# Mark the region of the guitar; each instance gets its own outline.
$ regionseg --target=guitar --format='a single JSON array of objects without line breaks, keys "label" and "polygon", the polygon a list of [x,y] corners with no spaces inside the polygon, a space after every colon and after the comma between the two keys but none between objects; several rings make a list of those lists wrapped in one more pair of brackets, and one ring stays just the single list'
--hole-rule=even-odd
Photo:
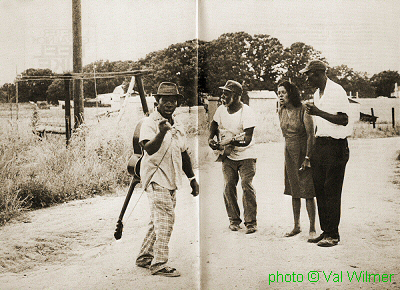
[{"label": "guitar", "polygon": [[[115,239],[117,240],[121,239],[122,235],[123,228],[123,224],[122,220],[129,203],[131,197],[136,185],[140,183],[140,165],[144,152],[143,148],[140,146],[139,141],[141,127],[145,117],[140,120],[137,124],[135,128],[132,141],[133,143],[134,154],[133,155],[128,162],[127,169],[129,173],[133,176],[130,186],[119,216],[114,234]],[[147,117],[149,113],[144,92],[142,82],[140,77],[136,76],[135,80],[138,86],[143,110]]]},{"label": "guitar", "polygon": [[243,132],[232,137],[224,138],[218,143],[220,147],[222,147],[223,148],[218,150],[214,150],[214,153],[217,157],[216,162],[222,162],[226,157],[230,155],[234,148],[234,146],[229,144],[230,142],[240,140],[244,140],[245,132]]}]

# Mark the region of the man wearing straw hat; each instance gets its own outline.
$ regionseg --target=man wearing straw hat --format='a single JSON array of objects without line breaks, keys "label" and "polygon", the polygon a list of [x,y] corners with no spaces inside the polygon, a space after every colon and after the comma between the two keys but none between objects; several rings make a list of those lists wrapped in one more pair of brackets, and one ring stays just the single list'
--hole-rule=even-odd
[{"label": "man wearing straw hat", "polygon": [[176,84],[162,81],[155,96],[158,105],[155,111],[147,118],[143,122],[140,132],[139,142],[144,150],[144,154],[141,164],[141,181],[148,197],[151,213],[151,220],[149,224],[149,228],[136,261],[136,265],[140,267],[149,268],[152,274],[170,277],[180,276],[179,272],[174,268],[167,266],[169,251],[168,245],[172,231],[175,217],[174,210],[176,203],[176,191],[181,183],[182,169],[189,179],[193,197],[199,194],[199,187],[194,175],[190,159],[187,150],[186,139],[183,125],[174,120],[173,115],[178,103],[179,93]]}]

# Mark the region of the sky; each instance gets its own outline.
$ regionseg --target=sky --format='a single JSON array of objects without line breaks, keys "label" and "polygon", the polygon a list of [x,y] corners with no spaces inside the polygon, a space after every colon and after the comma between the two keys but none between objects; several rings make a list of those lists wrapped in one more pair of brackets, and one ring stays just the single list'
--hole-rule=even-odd
[{"label": "sky", "polygon": [[[296,42],[303,42],[321,52],[331,66],[346,65],[358,72],[367,72],[369,76],[385,70],[400,71],[400,6],[396,0],[247,0],[189,0],[82,0],[82,23],[83,65],[99,60],[137,60],[146,56],[150,52],[167,48],[169,45],[197,38],[207,41],[216,39],[223,33],[244,31],[252,35],[259,34],[266,34],[278,39],[285,48]],[[16,75],[29,68],[49,68],[58,74],[72,69],[72,0],[0,0],[0,40],[0,85],[14,81]]]}]

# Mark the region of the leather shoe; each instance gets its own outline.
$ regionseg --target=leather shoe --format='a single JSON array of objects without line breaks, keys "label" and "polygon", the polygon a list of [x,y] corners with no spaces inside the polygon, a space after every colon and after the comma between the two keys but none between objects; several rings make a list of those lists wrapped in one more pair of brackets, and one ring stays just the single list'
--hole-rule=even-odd
[{"label": "leather shoe", "polygon": [[230,230],[233,231],[237,231],[241,228],[240,225],[234,224],[230,224],[229,227]]},{"label": "leather shoe", "polygon": [[337,240],[339,239],[334,239],[330,237],[325,237],[325,238],[318,242],[317,245],[323,247],[331,247],[337,245],[339,241]]},{"label": "leather shoe", "polygon": [[246,234],[256,233],[255,232],[257,231],[257,227],[253,225],[249,225],[246,230]]},{"label": "leather shoe", "polygon": [[308,238],[307,242],[312,243],[317,243],[324,239],[325,236],[324,233],[320,234],[318,237],[309,239]]}]

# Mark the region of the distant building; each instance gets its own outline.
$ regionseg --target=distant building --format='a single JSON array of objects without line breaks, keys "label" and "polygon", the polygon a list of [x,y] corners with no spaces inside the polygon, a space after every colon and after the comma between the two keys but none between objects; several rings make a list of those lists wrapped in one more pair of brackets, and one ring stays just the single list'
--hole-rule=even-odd
[{"label": "distant building", "polygon": [[277,110],[278,106],[278,100],[279,100],[275,92],[274,91],[264,90],[254,90],[252,91],[248,91],[247,93],[249,97],[249,106],[259,109],[263,110],[268,109],[272,109]]},{"label": "distant building", "polygon": [[391,97],[394,98],[400,98],[400,94],[399,90],[398,85],[399,84],[395,83],[395,87],[394,92],[391,93]]}]

